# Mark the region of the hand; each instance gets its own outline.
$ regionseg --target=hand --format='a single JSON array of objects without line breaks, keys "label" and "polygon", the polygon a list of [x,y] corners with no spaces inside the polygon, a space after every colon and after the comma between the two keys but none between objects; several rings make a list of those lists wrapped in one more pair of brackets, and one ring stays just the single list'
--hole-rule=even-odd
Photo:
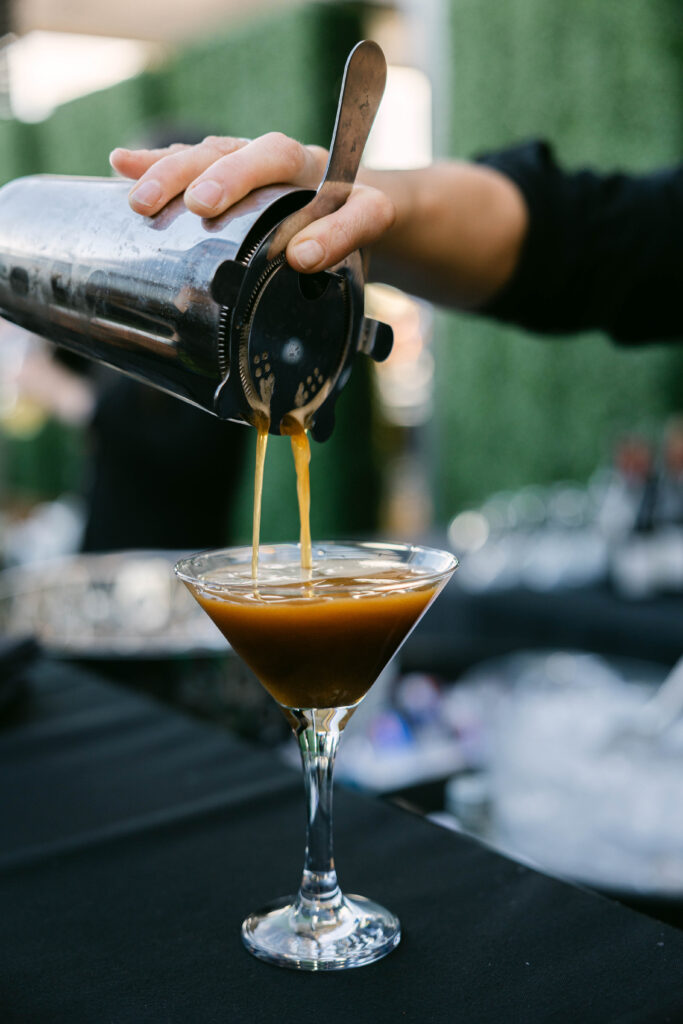
[{"label": "hand", "polygon": [[[280,183],[316,188],[323,176],[328,154],[322,147],[303,145],[280,133],[273,132],[252,140],[212,136],[195,146],[177,144],[161,150],[135,150],[115,149],[109,158],[116,172],[137,181],[128,198],[132,209],[147,216],[155,214],[174,197],[183,192],[187,208],[204,218],[218,216],[257,187]],[[356,183],[346,202],[339,210],[313,223],[294,236],[287,246],[286,258],[294,269],[303,272],[317,272],[333,266],[356,249],[373,244],[392,226],[395,216],[394,203],[380,190]]]}]

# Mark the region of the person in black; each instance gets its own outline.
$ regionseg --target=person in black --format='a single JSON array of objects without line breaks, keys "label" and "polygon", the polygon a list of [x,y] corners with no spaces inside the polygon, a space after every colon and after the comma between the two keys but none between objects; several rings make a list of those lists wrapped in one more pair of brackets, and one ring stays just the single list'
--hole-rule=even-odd
[{"label": "person in black", "polygon": [[[292,239],[287,248],[287,261],[300,272],[317,272],[331,266],[360,245],[372,251],[371,276],[441,304],[479,312],[544,333],[571,333],[586,329],[602,329],[623,345],[683,338],[683,313],[677,296],[683,291],[683,166],[643,175],[567,171],[558,165],[547,143],[531,142],[481,157],[477,162],[446,161],[412,171],[363,171],[343,208],[311,224]],[[216,216],[254,188],[278,182],[314,187],[322,177],[328,153],[319,147],[303,145],[277,132],[252,140],[212,136],[197,145],[154,150],[114,150],[110,162],[123,175],[136,180],[129,197],[133,209],[146,215],[155,213],[174,196],[184,191],[186,205],[200,216]]]},{"label": "person in black", "polygon": [[248,451],[249,431],[239,424],[219,420],[203,411],[112,371],[99,391],[90,432],[92,452],[87,493],[87,512],[82,551],[93,552],[135,549],[198,550],[222,546],[231,542],[234,525],[231,518]]},{"label": "person in black", "polygon": [[683,286],[683,167],[638,176],[621,173],[599,174],[586,170],[571,174],[559,168],[548,145],[537,141],[485,157],[481,162],[507,175],[520,189],[528,210],[528,226],[520,258],[511,279],[483,310],[498,318],[541,333],[572,333],[599,327],[620,344],[683,339],[683,316],[680,298]]}]

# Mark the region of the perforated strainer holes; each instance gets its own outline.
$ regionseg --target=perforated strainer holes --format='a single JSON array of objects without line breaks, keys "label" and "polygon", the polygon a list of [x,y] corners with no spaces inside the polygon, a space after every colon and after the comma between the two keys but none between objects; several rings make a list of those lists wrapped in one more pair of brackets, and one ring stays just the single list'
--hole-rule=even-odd
[{"label": "perforated strainer holes", "polygon": [[308,399],[308,394],[315,395],[320,386],[324,383],[324,378],[317,367],[313,369],[313,373],[307,376],[305,383],[307,390],[304,394],[304,398]]},{"label": "perforated strainer holes", "polygon": [[[271,364],[267,361],[269,358],[269,352],[264,352],[262,353],[253,355],[252,362],[256,368],[254,374],[257,379],[261,378],[265,374],[269,374],[271,370]],[[261,367],[260,363],[264,363],[263,367]]]}]

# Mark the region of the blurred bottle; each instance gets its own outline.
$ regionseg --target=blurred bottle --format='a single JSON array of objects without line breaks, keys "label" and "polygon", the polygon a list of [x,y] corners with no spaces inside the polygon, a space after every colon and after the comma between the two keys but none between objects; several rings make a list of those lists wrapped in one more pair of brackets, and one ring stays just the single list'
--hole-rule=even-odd
[{"label": "blurred bottle", "polygon": [[649,530],[652,526],[656,484],[653,453],[650,444],[643,438],[636,435],[630,435],[621,439],[616,446],[613,465],[598,514],[598,524],[610,541],[620,541],[636,530],[640,532]]},{"label": "blurred bottle", "polygon": [[657,526],[683,525],[683,418],[678,417],[668,423],[664,434],[661,466],[658,478],[658,483],[653,512],[653,519]]}]

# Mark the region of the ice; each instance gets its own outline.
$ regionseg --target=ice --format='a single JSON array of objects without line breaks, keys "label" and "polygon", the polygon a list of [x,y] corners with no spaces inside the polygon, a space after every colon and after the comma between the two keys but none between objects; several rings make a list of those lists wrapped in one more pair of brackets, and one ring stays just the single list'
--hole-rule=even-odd
[{"label": "ice", "polygon": [[607,888],[635,890],[651,894],[683,890],[683,724],[679,724],[660,737],[626,747],[612,742],[622,723],[631,721],[652,693],[651,687],[625,682],[611,675],[599,658],[553,655],[566,661],[567,676],[547,658],[542,672],[526,676],[511,690],[499,708],[492,743],[492,832],[496,843],[554,872]]}]

